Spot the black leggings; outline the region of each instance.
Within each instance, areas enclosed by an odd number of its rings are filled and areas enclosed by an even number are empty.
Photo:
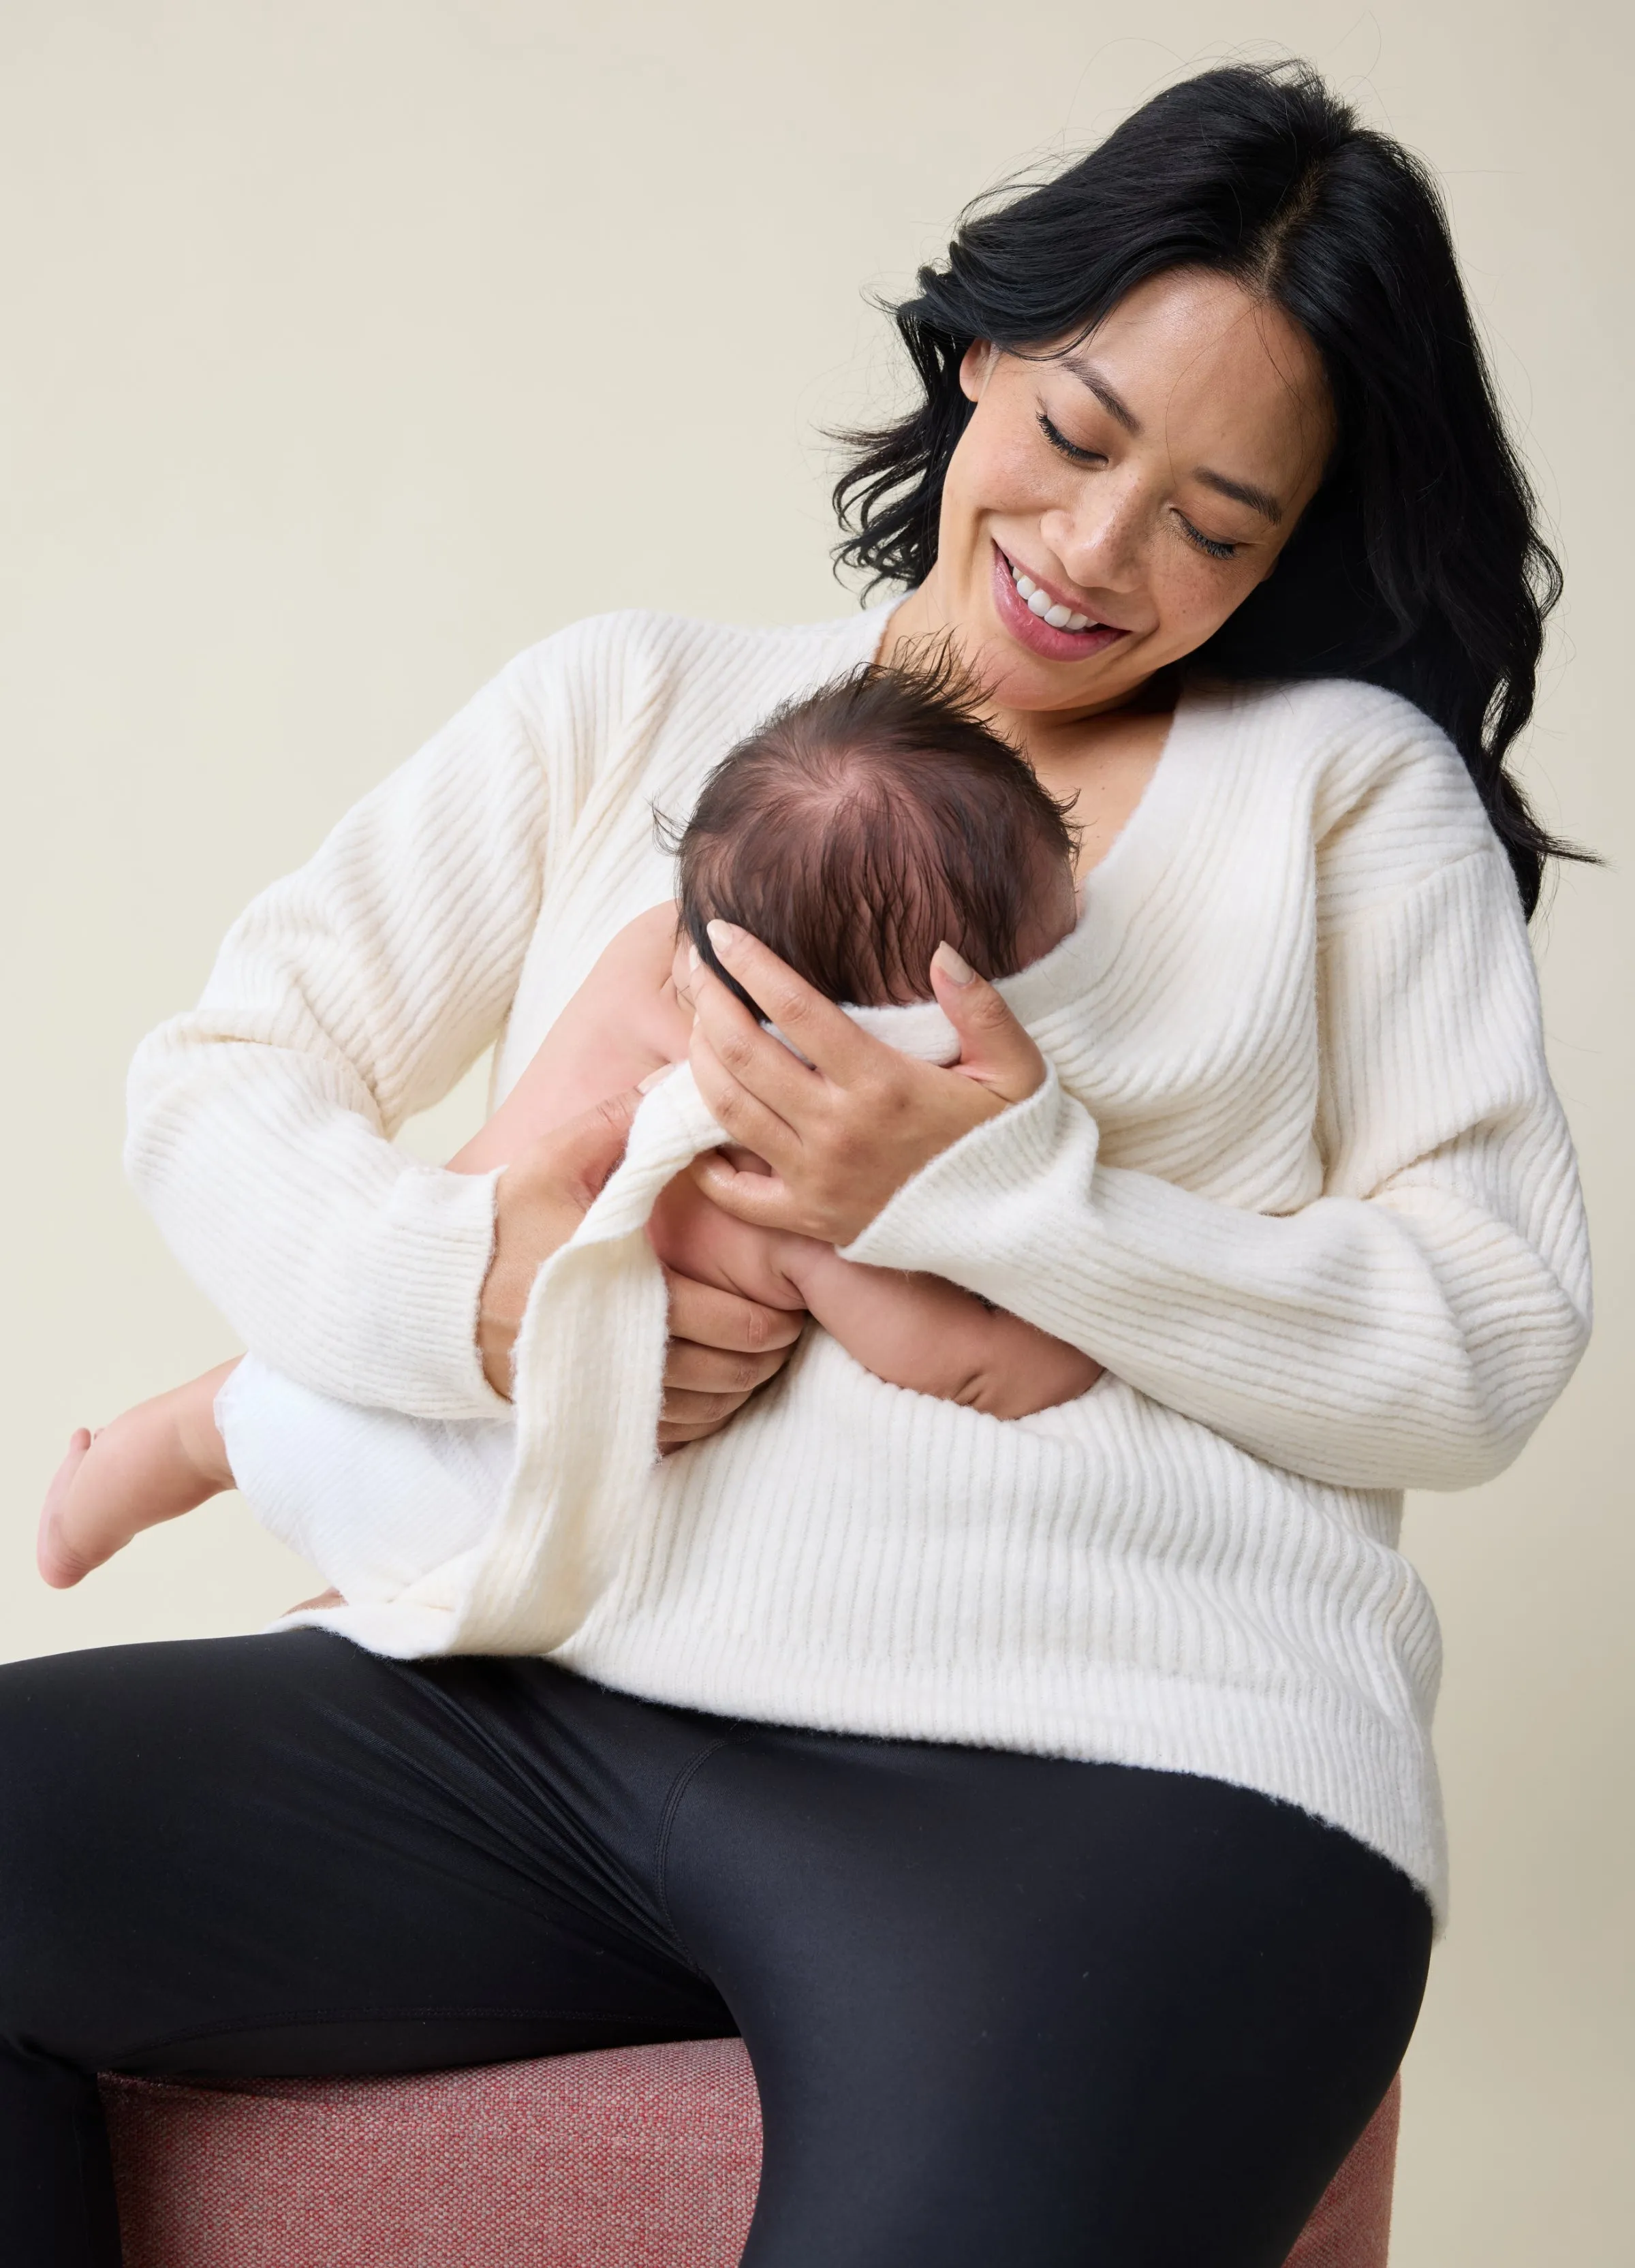
[[[759,2082],[766,2139],[762,2183],[745,2260],[758,2268],[1275,2268],[1381,2098],[1410,2038],[1431,1938],[1426,1902],[1400,1871],[1344,1834],[1260,1794],[1183,1774],[770,1727],[644,1704],[527,1659],[390,1664],[327,1634],[306,1633],[60,1655],[0,1668],[0,2223],[11,2268],[112,2268],[119,2254],[96,2071],[198,2075],[382,2073],[742,2031]]]

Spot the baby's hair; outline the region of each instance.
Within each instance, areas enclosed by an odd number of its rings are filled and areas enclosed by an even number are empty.
[[[684,830],[659,822],[660,836],[679,857],[681,922],[704,961],[758,1016],[762,1010],[718,964],[705,924],[719,917],[746,928],[829,999],[863,1006],[928,999],[930,959],[944,939],[990,979],[1014,974],[1071,926],[1071,887],[1077,833],[1022,755],[982,716],[979,697],[946,652],[904,666],[866,666],[814,695],[785,703],[712,770]]]

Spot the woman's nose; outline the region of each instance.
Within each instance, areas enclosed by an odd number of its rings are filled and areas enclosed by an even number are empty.
[[[1082,590],[1132,591],[1140,582],[1148,516],[1138,491],[1118,482],[1116,475],[1104,473],[1086,482],[1072,506],[1055,509],[1041,516],[1041,534],[1073,582]]]

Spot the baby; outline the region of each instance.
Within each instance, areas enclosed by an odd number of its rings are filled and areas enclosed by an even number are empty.
[[[691,1033],[691,974],[701,959],[758,1015],[760,1011],[716,961],[705,925],[718,917],[745,927],[828,998],[861,1011],[927,1001],[930,958],[944,939],[991,979],[1013,975],[1057,945],[1076,923],[1072,830],[1023,759],[986,725],[948,670],[869,668],[777,712],[716,767],[678,840],[680,900],[645,911],[617,933],[556,1021],[506,1101],[448,1167],[467,1174],[498,1169],[554,1127],[686,1059]],[[942,1279],[861,1266],[809,1238],[751,1227],[719,1211],[683,1174],[658,1199],[647,1231],[658,1258],[674,1271],[770,1307],[807,1313],[860,1364],[887,1382],[1003,1418],[1020,1418],[1079,1396],[1096,1381],[1099,1366],[1078,1351]],[[77,1432],[43,1507],[37,1554],[44,1580],[60,1588],[75,1583],[144,1528],[194,1508],[236,1482],[215,1409],[231,1363],[129,1410],[96,1434]]]

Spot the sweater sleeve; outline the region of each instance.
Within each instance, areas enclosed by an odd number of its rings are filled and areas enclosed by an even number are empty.
[[[128,1170],[173,1250],[253,1350],[305,1386],[341,1399],[429,1418],[490,1417],[504,1407],[483,1379],[474,1341],[477,1300],[491,1252],[494,1176],[460,1176],[409,1160],[390,1140],[403,1119],[444,1094],[502,1027],[537,917],[549,835],[575,789],[576,745],[586,739],[571,631],[514,663],[418,755],[351,812],[306,866],[263,892],[229,932],[199,1005],[155,1031],[140,1048],[130,1072]]]
[[[1491,1476],[1512,1460],[1570,1376],[1589,1330],[1588,1258],[1572,1145],[1545,1068],[1535,974],[1509,869],[1498,851],[1481,850],[1433,873],[1396,899],[1335,930],[1320,968],[1324,1084],[1316,1138],[1325,1166],[1322,1196],[1290,1215],[1272,1217],[1212,1200],[1143,1173],[1100,1163],[1096,1121],[1050,1077],[1032,1098],[974,1130],[909,1182],[845,1252],[848,1259],[942,1273],[1081,1348],[1131,1385],[1265,1460],[1321,1481],[1357,1487],[1461,1488]]]

